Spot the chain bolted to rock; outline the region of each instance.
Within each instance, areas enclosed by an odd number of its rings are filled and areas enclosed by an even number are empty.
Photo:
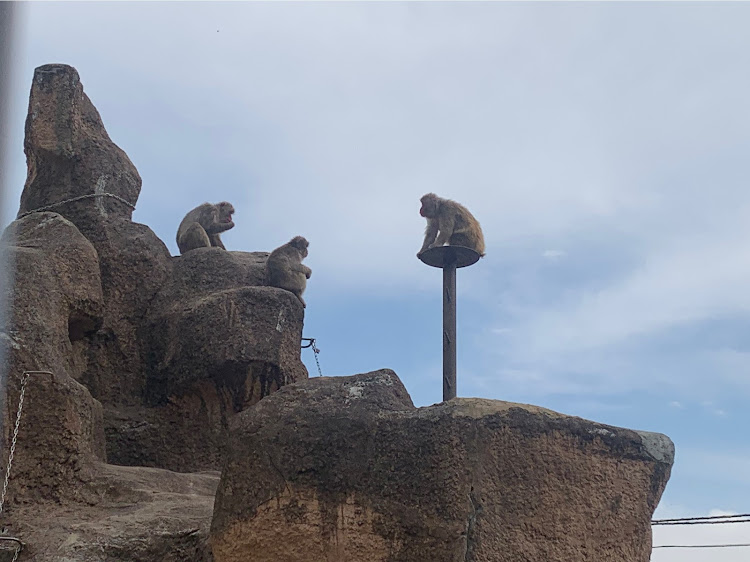
[[[310,342],[308,344],[300,346],[303,349],[311,347],[313,351],[317,367],[319,374],[319,376],[323,376],[322,372],[318,358],[318,354],[320,353],[320,349],[316,345],[316,338],[300,338],[304,341]]]
[[[25,371],[21,377],[19,400],[8,460],[2,490],[0,493],[0,515],[3,510],[13,461],[16,447],[21,417],[23,409],[26,388],[30,375],[41,374],[53,375],[48,371]],[[23,547],[21,540],[16,537],[5,535],[0,535],[0,544],[7,541],[15,544],[15,551],[11,562],[16,562]]]

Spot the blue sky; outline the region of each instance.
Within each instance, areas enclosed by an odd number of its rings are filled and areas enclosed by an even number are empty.
[[[748,3],[280,3],[33,3],[19,5],[11,119],[3,131],[10,139],[8,190],[0,227],[12,220],[25,177],[23,126],[33,68],[59,61],[76,67],[113,140],[127,152],[144,181],[134,220],[149,225],[175,253],[174,233],[185,211],[204,201],[230,200],[236,208],[236,227],[223,237],[229,250],[270,250],[300,233],[311,241],[305,336],[317,338],[325,375],[349,375],[387,366],[398,372],[418,406],[438,402],[441,395],[441,274],[415,259],[425,225],[418,214],[419,196],[430,191],[461,201],[473,211],[484,227],[488,257],[458,274],[459,394],[530,403],[605,423],[666,433],[676,442],[677,460],[657,517],[750,511],[750,456],[746,434],[750,393],[750,172],[747,156],[750,146],[750,36]],[[716,533],[733,533],[731,542],[746,542],[747,524],[683,531],[683,541],[710,542]],[[689,551],[660,551],[653,561],[693,560]],[[718,562],[746,559],[747,550],[710,553]],[[311,350],[302,351],[311,376],[317,372]]]

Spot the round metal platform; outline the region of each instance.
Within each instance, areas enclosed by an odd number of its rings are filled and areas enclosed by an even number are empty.
[[[418,257],[422,262],[432,267],[443,268],[448,264],[455,260],[457,268],[467,267],[477,262],[481,257],[479,253],[473,249],[462,246],[442,246],[428,249],[421,253]]]

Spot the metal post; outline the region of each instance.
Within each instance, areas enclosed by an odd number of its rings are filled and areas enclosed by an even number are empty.
[[[452,252],[447,255],[443,268],[443,402],[456,397],[457,393],[456,386],[456,255]]]
[[[457,268],[467,267],[477,262],[480,258],[480,254],[473,249],[461,246],[441,246],[428,249],[419,253],[418,258],[427,265],[443,269],[443,402],[457,397],[456,322],[456,272]]]

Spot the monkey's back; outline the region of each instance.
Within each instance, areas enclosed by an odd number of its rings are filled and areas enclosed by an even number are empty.
[[[481,256],[485,256],[485,244],[481,227],[477,220],[466,207],[454,201],[450,201],[452,207],[455,213],[455,229],[448,242],[451,245],[468,247],[477,251]]]
[[[268,285],[293,291],[301,290],[306,287],[306,278],[304,274],[294,270],[295,265],[301,263],[301,258],[295,249],[286,245],[276,249],[269,254],[266,264],[266,281]]]

